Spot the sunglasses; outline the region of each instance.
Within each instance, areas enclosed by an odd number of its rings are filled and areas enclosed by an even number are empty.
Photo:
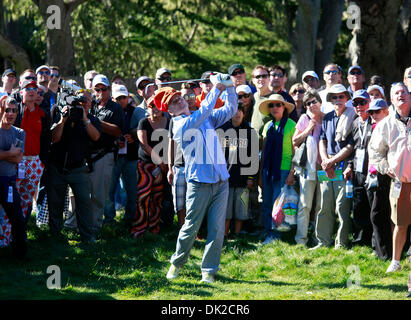
[[[284,105],[281,103],[269,103],[268,105],[268,109],[269,107],[270,109],[274,107],[279,108],[280,108]]]
[[[360,75],[363,73],[360,71],[350,71],[350,75]]]
[[[96,92],[100,92],[100,91],[104,92],[108,90],[108,88],[95,88],[94,91]]]
[[[257,75],[253,77],[257,79],[263,78],[264,79],[268,78],[268,74],[264,74],[262,75]]]
[[[26,75],[25,80],[36,80],[37,78],[33,76],[27,76]]]
[[[36,87],[27,87],[29,88],[24,88],[25,91],[28,92],[32,91],[37,92],[38,90],[38,88]]]
[[[245,72],[244,70],[238,70],[240,71],[235,71],[230,75],[234,76],[242,74],[246,73]]]
[[[171,77],[161,77],[157,79],[161,81],[164,82],[171,81]]]
[[[58,74],[51,74],[51,77],[59,78],[61,76]]]
[[[196,98],[195,94],[186,94],[182,97],[185,98],[183,99],[187,101],[191,99],[192,100],[194,100]]]
[[[125,96],[119,96],[121,97],[117,97],[116,100],[118,101],[129,98]]]
[[[18,109],[16,108],[6,108],[5,111],[5,113],[17,113],[18,111]]]
[[[381,109],[377,110],[370,110],[367,112],[371,115],[373,115],[375,112],[375,114],[379,114],[381,111]]]
[[[306,103],[306,106],[310,106],[318,103],[318,101],[314,99],[315,100],[310,101]]]
[[[324,73],[328,75],[331,74],[337,74],[340,72],[336,70],[329,70],[324,72]]]
[[[359,100],[354,100],[353,102],[353,106],[356,107],[360,105],[360,106],[364,106],[368,103],[367,102],[366,100],[361,100],[357,101]]]
[[[247,98],[249,98],[251,94],[245,94],[241,95],[238,95],[238,99]]]
[[[302,94],[306,92],[304,89],[300,89],[295,91],[291,94],[293,95],[298,94],[296,93],[301,94]]]
[[[347,97],[344,95],[339,95],[337,96],[332,96],[331,99],[334,100],[340,99],[341,100]]]
[[[42,75],[46,74],[44,75],[50,75],[50,72],[48,71],[40,71],[36,74]]]
[[[281,73],[276,73],[272,72],[274,73],[270,73],[270,76],[275,77],[283,78],[281,77],[285,76]]]

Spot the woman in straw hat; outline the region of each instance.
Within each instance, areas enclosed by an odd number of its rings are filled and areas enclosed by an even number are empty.
[[[296,108],[293,104],[286,102],[282,96],[278,94],[272,94],[268,99],[259,104],[260,113],[266,116],[271,116],[272,120],[265,124],[262,134],[263,138],[262,159],[260,170],[260,179],[259,184],[262,189],[263,200],[262,211],[264,221],[264,225],[267,236],[263,244],[268,244],[280,238],[279,233],[272,229],[272,219],[271,214],[273,205],[284,184],[291,185],[294,183],[294,172],[292,163],[293,151],[292,137],[295,131],[296,123],[287,116]]]

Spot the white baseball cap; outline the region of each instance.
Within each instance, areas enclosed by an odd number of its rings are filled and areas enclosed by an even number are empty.
[[[116,99],[121,96],[126,96],[126,98],[129,94],[127,88],[123,85],[113,85],[112,92],[112,96],[115,100]]]
[[[139,77],[136,81],[136,88],[139,89],[139,85],[140,85],[142,81],[147,81],[152,82],[152,80],[147,76],[143,76]]]
[[[97,74],[93,79],[92,85],[93,89],[97,84],[102,84],[106,86],[107,87],[111,86],[110,85],[108,78],[105,75],[101,74]]]
[[[381,86],[377,85],[372,85],[367,88],[367,92],[369,93],[373,90],[378,90],[384,98],[385,96],[384,90]]]
[[[243,93],[250,94],[252,92],[250,87],[247,85],[241,85],[236,87],[236,93],[239,94],[239,92],[245,92]]]
[[[316,78],[318,81],[319,79],[319,78],[316,72],[314,71],[307,71],[303,74],[302,79],[303,83],[305,78],[305,77],[310,76]]]
[[[156,79],[159,79],[161,76],[162,75],[165,73],[169,73],[170,75],[172,74],[170,70],[166,68],[163,67],[163,68],[158,69],[156,73]]]
[[[38,74],[38,72],[42,69],[47,69],[50,73],[51,71],[51,70],[47,65],[43,65],[41,66],[36,69],[36,74]]]

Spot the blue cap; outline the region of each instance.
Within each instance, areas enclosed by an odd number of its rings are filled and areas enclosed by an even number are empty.
[[[362,72],[360,73],[364,73],[364,71],[361,66],[355,65],[356,66],[351,66],[348,71],[349,74],[353,69],[358,69]]]
[[[372,100],[370,104],[368,110],[367,108],[367,112],[370,111],[384,109],[389,107],[384,99],[374,99],[376,100]]]
[[[362,89],[355,91],[353,95],[352,100],[355,100],[357,98],[361,98],[369,101],[370,99],[370,97],[367,91],[368,90]]]

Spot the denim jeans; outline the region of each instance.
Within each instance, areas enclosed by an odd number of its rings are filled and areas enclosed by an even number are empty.
[[[113,222],[116,215],[115,206],[115,198],[116,190],[120,177],[121,176],[127,196],[127,200],[125,210],[125,220],[132,220],[136,212],[137,194],[137,160],[133,161],[128,160],[124,157],[119,157],[116,162],[113,168],[111,183],[109,192],[109,196],[106,202],[104,214],[105,218],[105,222]]]
[[[280,233],[273,229],[272,211],[274,203],[276,199],[280,193],[281,189],[285,184],[285,180],[288,178],[289,171],[285,170],[281,170],[280,179],[274,181],[263,176],[263,186],[262,195],[263,199],[262,208],[262,212],[264,220],[264,227],[267,235],[277,239],[281,238],[280,237]]]
[[[177,240],[176,251],[171,258],[171,263],[177,267],[183,266],[187,261],[198,231],[205,215],[207,215],[207,239],[201,267],[202,272],[206,272],[212,274],[216,274],[219,268],[221,253],[224,237],[225,221],[229,190],[228,181],[222,181],[214,184],[191,182],[187,183],[186,205],[187,210],[185,222],[180,231]]]

